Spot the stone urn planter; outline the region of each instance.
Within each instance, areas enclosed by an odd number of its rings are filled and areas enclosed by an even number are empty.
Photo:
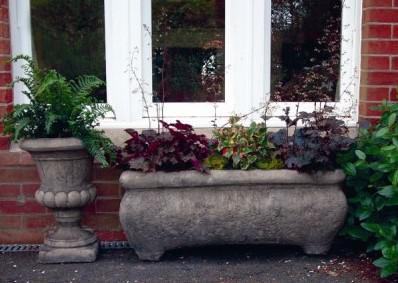
[[[53,139],[38,139],[26,140],[21,143],[21,148],[29,152],[36,163],[41,181],[41,185],[35,196],[36,200],[44,206],[53,210],[55,215],[56,222],[56,226],[47,232],[43,244],[40,249],[39,254],[39,262],[46,263],[79,262],[90,262],[95,261],[98,251],[98,244],[96,236],[91,230],[81,228],[80,224],[81,216],[81,209],[88,203],[95,199],[96,193],[94,186],[90,183],[91,177],[93,159],[87,152],[79,139],[73,138],[55,138]]]
[[[345,196],[341,190],[341,184],[346,177],[341,170],[314,174],[303,174],[290,170],[276,170],[264,171],[260,170],[244,171],[212,170],[209,175],[191,171],[185,171],[173,173],[144,173],[129,171],[123,172],[120,178],[120,183],[126,190],[120,206],[120,220],[130,244],[141,260],[158,261],[165,251],[176,248],[209,245],[240,244],[284,244],[301,246],[306,254],[324,254],[328,251],[336,234],[344,223],[347,210],[347,204]]]

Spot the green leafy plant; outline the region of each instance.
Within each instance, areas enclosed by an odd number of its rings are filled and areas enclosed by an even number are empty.
[[[398,236],[397,232],[398,226],[398,123],[398,104],[384,102],[380,108],[383,114],[378,124],[373,129],[361,129],[359,138],[350,151],[340,156],[339,161],[347,175],[348,198],[350,207],[349,216],[342,234],[354,239],[364,241],[368,247],[368,252],[382,255],[373,262],[381,271],[381,276],[386,277],[398,272]]]
[[[251,123],[250,127],[245,127],[239,123],[240,118],[235,116],[230,119],[229,127],[223,127],[214,131],[214,136],[216,140],[213,155],[207,159],[207,166],[216,169],[222,169],[230,167],[237,169],[241,169],[246,170],[255,168],[262,169],[279,169],[283,167],[283,163],[281,161],[275,154],[275,148],[272,143],[268,141],[268,132],[264,123],[259,124],[255,123]]]
[[[30,57],[21,55],[14,58],[14,61],[22,60],[26,63],[23,65],[25,76],[17,79],[14,83],[21,83],[25,85],[26,89],[24,93],[30,100],[29,104],[16,105],[13,111],[4,118],[4,132],[11,135],[13,140],[17,141],[21,139],[40,138],[56,138],[75,137],[81,139],[89,153],[99,161],[103,166],[107,166],[111,160],[115,158],[114,147],[110,139],[104,136],[102,132],[95,129],[98,124],[98,119],[105,117],[106,113],[113,112],[112,108],[106,104],[99,104],[90,94],[95,90],[105,85],[103,81],[94,76],[84,76],[80,77],[75,80],[69,81],[54,70],[41,70]]]

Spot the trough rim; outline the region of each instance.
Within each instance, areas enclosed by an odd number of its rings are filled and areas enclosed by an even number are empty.
[[[332,171],[321,171],[313,173],[302,173],[295,170],[282,169],[278,170],[251,170],[247,171],[241,170],[210,170],[209,173],[201,173],[194,170],[174,172],[160,172],[146,173],[134,171],[124,171],[121,175],[119,181],[123,188],[128,190],[143,189],[156,189],[201,187],[222,186],[238,186],[274,184],[277,185],[307,185],[334,185],[342,183],[345,179],[345,175],[343,171],[339,169]]]

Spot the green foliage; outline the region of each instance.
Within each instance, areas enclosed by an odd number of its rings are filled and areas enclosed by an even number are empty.
[[[211,158],[209,164],[211,168],[215,168],[222,169],[226,167],[231,167],[235,169],[241,169],[246,170],[255,168],[262,169],[279,169],[283,168],[282,162],[275,156],[273,144],[268,141],[268,133],[265,124],[260,124],[252,123],[249,127],[245,127],[239,123],[239,117],[232,117],[230,120],[230,127],[225,127],[214,131],[214,136],[217,141],[217,145],[214,151],[214,157]],[[220,157],[224,158],[222,163],[219,161]]]
[[[219,170],[221,170],[225,169],[228,165],[228,159],[223,156],[218,154],[215,154],[210,156],[204,160],[204,165],[208,168]]]
[[[397,121],[398,109],[398,104],[392,104],[384,102],[380,108],[383,112],[380,122],[371,130],[361,130],[359,138],[350,151],[340,156],[339,161],[347,175],[348,196],[350,208],[348,220],[342,234],[355,239],[365,241],[368,245],[368,251],[381,254],[380,258],[373,263],[381,269],[381,276],[386,277],[398,272],[398,215],[397,211],[398,205],[398,125]]]
[[[23,60],[26,62],[24,67],[25,76],[17,79],[14,83],[23,83],[27,90],[23,92],[30,100],[30,104],[16,105],[14,110],[4,119],[5,133],[10,134],[16,142],[21,139],[34,138],[54,138],[75,137],[81,139],[84,144],[91,155],[97,159],[104,166],[109,165],[109,161],[115,158],[114,147],[110,139],[104,136],[102,132],[93,128],[98,125],[98,119],[105,117],[106,113],[113,112],[112,108],[106,104],[99,104],[90,94],[95,90],[104,85],[103,81],[94,76],[86,76],[80,77],[73,81],[68,81],[61,75],[54,70],[45,71],[39,68],[30,57],[20,55],[14,58],[13,61]]]

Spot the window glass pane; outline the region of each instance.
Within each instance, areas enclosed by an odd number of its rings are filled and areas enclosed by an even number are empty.
[[[224,55],[225,21],[225,0],[152,0],[152,20],[153,96],[154,102],[219,102],[224,101],[224,74],[225,64]]]
[[[342,0],[272,0],[272,47],[271,88],[273,101],[339,101],[340,54],[341,50],[341,22]]]
[[[40,67],[51,69],[55,69],[70,80],[80,75],[95,75],[104,80],[106,72],[105,59],[104,4],[104,0],[64,0],[60,1],[52,0],[31,0],[31,14],[34,58],[36,59]],[[105,87],[94,94],[100,101],[106,101],[106,90]]]

